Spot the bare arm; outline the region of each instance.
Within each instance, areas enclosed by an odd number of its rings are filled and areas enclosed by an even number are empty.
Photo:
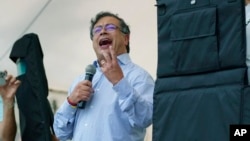
[[[4,114],[2,123],[0,125],[1,126],[0,129],[1,129],[0,138],[1,141],[13,141],[15,140],[16,132],[17,129],[16,124],[14,110],[14,106],[15,94],[17,89],[21,82],[11,75],[8,75],[6,78],[6,84],[2,86],[0,86],[0,93],[3,100],[3,106]]]
[[[16,132],[17,129],[16,124],[14,110],[14,97],[13,99],[5,100],[3,105],[4,115],[2,125],[2,131],[1,135],[2,137],[2,141],[13,141],[15,140]]]

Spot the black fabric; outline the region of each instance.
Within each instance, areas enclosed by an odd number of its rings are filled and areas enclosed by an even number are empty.
[[[250,86],[248,86],[244,89],[243,93],[244,91],[244,94],[242,98],[242,110],[241,108],[242,114],[242,119],[241,123],[244,124],[250,124]]]
[[[245,38],[245,26],[244,22],[245,17],[244,10],[244,5],[243,1],[239,0],[232,2],[216,0],[193,0],[189,1],[183,0],[157,0],[158,26],[158,59],[157,78],[166,77],[175,75],[179,75],[201,73],[234,67],[245,67],[245,41],[241,40]],[[196,1],[196,3],[191,6],[190,1]]]
[[[184,0],[157,0],[158,42],[158,57],[157,76],[154,93],[153,128],[153,141],[229,141],[229,128],[231,124],[250,124],[250,89],[247,85],[246,66],[245,62],[246,58],[245,10],[244,4],[244,0],[192,0],[188,1]]]
[[[39,39],[37,34],[31,33],[25,35],[14,43],[10,56],[11,60],[15,63],[19,57],[25,60],[26,66],[26,73],[17,77],[22,82],[16,93],[17,102],[19,110],[20,118],[20,125],[22,140],[25,141],[51,141],[51,130],[53,123],[53,113],[47,98],[48,94],[48,85],[45,71],[43,63],[43,54]]]
[[[241,115],[242,101],[242,93],[244,90],[243,82],[245,69],[241,68],[241,69],[228,70],[204,74],[201,74],[189,76],[182,76],[170,78],[161,78],[157,79],[156,83],[154,99],[153,133],[153,141],[165,141],[169,140],[174,141],[225,141],[229,140],[229,128],[230,124],[240,124],[242,119]],[[249,109],[249,106],[244,107]]]

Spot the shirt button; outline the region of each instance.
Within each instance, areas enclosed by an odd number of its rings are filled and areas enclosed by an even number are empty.
[[[86,123],[83,125],[86,127],[89,125]]]

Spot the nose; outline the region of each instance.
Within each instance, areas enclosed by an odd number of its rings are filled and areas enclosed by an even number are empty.
[[[104,26],[100,32],[100,35],[106,34],[107,33],[105,28]]]

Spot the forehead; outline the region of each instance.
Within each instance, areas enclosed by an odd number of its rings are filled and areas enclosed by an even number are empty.
[[[108,16],[104,17],[101,17],[103,18],[99,19],[95,25],[96,26],[102,25],[111,24],[119,25],[119,20],[114,17]]]

